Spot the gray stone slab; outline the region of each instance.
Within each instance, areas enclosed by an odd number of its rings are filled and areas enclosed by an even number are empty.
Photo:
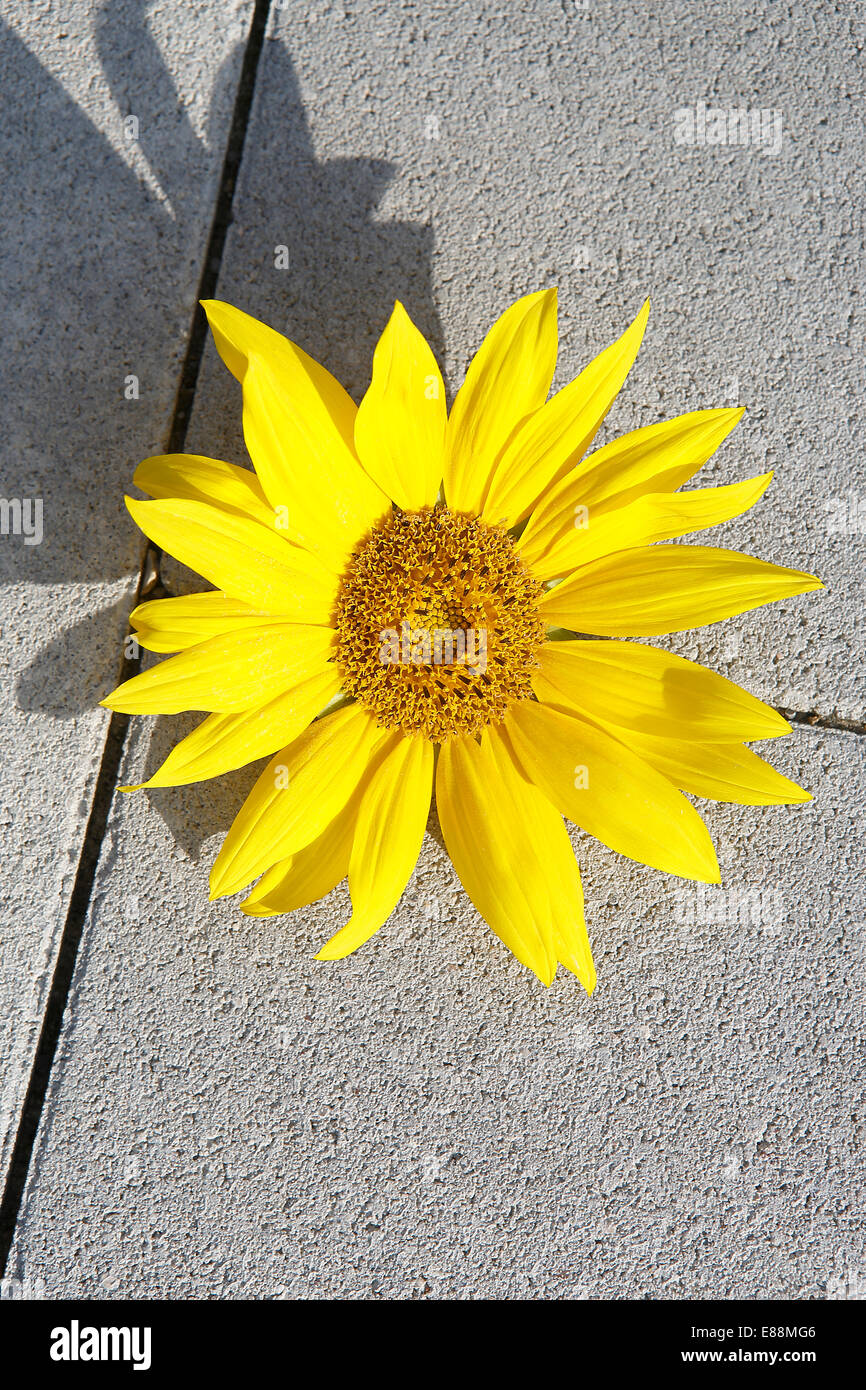
[[[578,839],[600,984],[592,1000],[563,972],[547,992],[512,959],[475,916],[437,840],[428,835],[415,875],[393,919],[362,952],[332,967],[312,955],[348,912],[346,887],[294,918],[244,920],[231,902],[206,903],[208,863],[250,777],[121,799],[112,820],[9,1274],[58,1297],[836,1297],[862,1286],[864,1173],[856,1129],[863,1030],[864,901],[853,844],[864,784],[864,744],[853,735],[803,730],[772,749],[778,765],[814,789],[815,801],[802,808],[708,810],[724,870],[721,890],[684,885]],[[160,754],[145,720],[136,726],[124,776],[135,781]]]
[[[257,1297],[847,1297],[862,1291],[865,1272],[855,1058],[863,1042],[863,900],[853,846],[863,783],[863,744],[851,735],[800,729],[771,756],[817,794],[805,808],[708,810],[724,873],[721,890],[694,890],[579,841],[600,987],[591,1001],[565,976],[546,993],[511,960],[470,908],[434,834],[392,922],[360,954],[332,968],[311,956],[347,915],[346,888],[293,919],[243,920],[233,903],[206,904],[208,866],[254,773],[117,802],[110,827],[9,1274],[45,1282],[49,1294]],[[683,410],[741,400],[751,413],[707,475],[718,482],[778,466],[774,490],[756,515],[724,530],[721,541],[824,574],[830,590],[677,642],[774,701],[849,717],[857,711],[854,637],[862,536],[825,503],[863,489],[853,309],[860,130],[852,99],[860,84],[848,19],[824,8],[663,5],[640,11],[610,4],[536,5],[527,13],[490,6],[314,4],[277,11],[263,59],[219,293],[291,334],[361,395],[376,337],[398,295],[440,351],[453,388],[484,328],[515,295],[552,281],[561,286],[561,382],[622,330],[649,290],[656,305],[644,353],[604,436]],[[782,147],[674,145],[674,112],[700,101],[783,113]],[[188,447],[242,460],[238,391],[211,351],[206,360]],[[153,769],[189,724],[136,722],[123,780]]]
[[[67,4],[61,8],[4,3],[0,7],[0,53],[5,111],[0,142],[5,217],[0,253],[5,345],[0,374],[5,423],[0,447],[3,498],[12,504],[0,543],[0,606],[2,682],[2,937],[0,941],[0,1181],[14,1135],[85,827],[108,718],[96,703],[113,684],[143,546],[123,506],[123,491],[138,460],[165,443],[209,230],[252,4],[204,0],[181,11],[169,3]]]

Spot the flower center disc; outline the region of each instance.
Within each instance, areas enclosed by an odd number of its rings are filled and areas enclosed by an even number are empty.
[[[392,512],[376,524],[353,556],[342,580],[336,609],[337,644],[336,661],[343,677],[343,688],[374,714],[379,724],[439,741],[480,732],[485,725],[501,722],[510,704],[531,695],[530,678],[545,631],[536,607],[543,588],[528,572],[506,530],[439,507],[415,513]]]

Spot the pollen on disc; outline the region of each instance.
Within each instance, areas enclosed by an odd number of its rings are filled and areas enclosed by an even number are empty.
[[[543,586],[530,575],[505,529],[439,507],[416,512],[393,511],[376,524],[353,556],[341,582],[336,611],[337,642],[336,661],[343,677],[343,688],[373,713],[380,725],[439,741],[478,733],[487,725],[500,723],[512,702],[531,696],[531,679],[545,632],[537,607]]]

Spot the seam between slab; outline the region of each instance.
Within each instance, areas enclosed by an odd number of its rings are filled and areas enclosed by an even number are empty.
[[[840,732],[845,732],[861,736],[866,735],[866,725],[863,721],[851,720],[823,716],[816,712],[801,712],[780,706],[776,706],[777,711],[792,724],[803,725]]]
[[[51,1076],[110,811],[116,791],[130,716],[113,712],[107,730],[76,873],[10,1161],[0,1209],[0,1279],[5,1274]],[[243,153],[271,0],[255,0],[242,63],[187,347],[173,408],[167,452],[181,452],[185,442],[206,341],[207,321],[199,301],[215,294],[232,213],[234,193]],[[159,574],[160,551],[148,542],[140,570],[135,601],[158,596],[161,589]],[[128,679],[138,671],[141,657],[122,658],[120,680]]]

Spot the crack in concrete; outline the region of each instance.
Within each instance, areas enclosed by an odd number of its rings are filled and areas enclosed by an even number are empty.
[[[117,784],[130,716],[113,713],[109,722],[70,901],[12,1153],[0,1208],[0,1279],[5,1274],[50,1081],[82,935],[89,911],[98,863]],[[181,452],[186,438],[206,340],[206,317],[199,301],[215,294],[232,212],[234,192],[243,153],[271,0],[255,0],[239,78],[211,226],[202,266],[192,324],[172,414],[167,452]],[[149,542],[144,551],[135,602],[160,596],[160,551]],[[128,679],[139,671],[141,658],[122,656],[119,680]]]
[[[866,735],[866,722],[822,715],[816,711],[804,712],[797,711],[776,705],[777,711],[791,723],[826,729],[841,732],[846,732],[861,736]]]

